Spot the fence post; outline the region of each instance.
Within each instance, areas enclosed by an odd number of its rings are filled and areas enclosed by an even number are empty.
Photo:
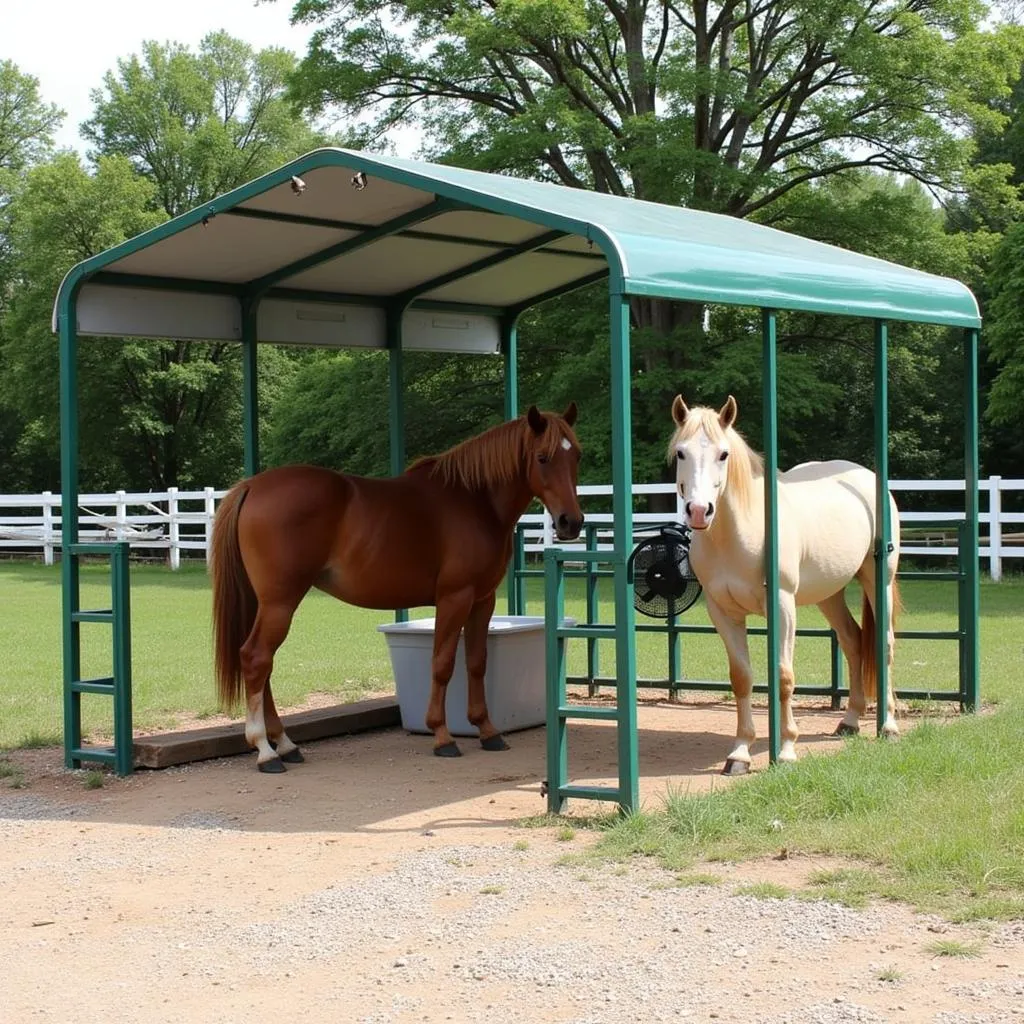
[[[178,500],[178,487],[168,487],[168,491],[169,541],[170,546],[169,557],[171,570],[177,570],[180,566],[180,526],[178,518],[179,511]]]
[[[127,524],[127,512],[126,493],[123,489],[116,492],[116,517],[115,540],[119,542],[126,540]]]
[[[1002,535],[1001,512],[1001,476],[989,476],[989,537],[990,575],[993,582],[1000,581],[1002,573]]]
[[[209,560],[209,553],[212,530],[212,525],[215,513],[215,500],[213,487],[206,487],[204,490],[204,555],[207,561]]]
[[[554,546],[553,520],[546,506],[543,506],[543,546],[545,550]]]
[[[43,536],[44,556],[44,564],[50,566],[54,565],[54,531],[53,508],[53,496],[51,491],[43,491],[42,498]]]

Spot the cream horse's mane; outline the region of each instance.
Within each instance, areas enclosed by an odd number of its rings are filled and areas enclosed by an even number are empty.
[[[711,441],[716,443],[727,442],[730,453],[728,461],[725,493],[744,510],[749,509],[753,498],[753,481],[764,477],[764,468],[762,456],[754,451],[739,432],[731,426],[722,428],[719,411],[709,407],[698,406],[690,408],[683,424],[677,428],[668,446],[667,457],[670,465],[675,463],[677,445],[681,442],[690,440],[703,430]]]

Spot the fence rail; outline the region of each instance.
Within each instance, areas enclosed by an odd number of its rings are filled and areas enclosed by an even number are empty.
[[[110,494],[81,494],[79,500],[79,539],[84,542],[127,541],[134,550],[166,551],[170,567],[178,569],[183,552],[207,553],[216,504],[227,491],[210,487],[185,492],[171,487],[165,492],[117,492]],[[952,557],[957,553],[949,522],[964,519],[964,480],[899,480],[890,480],[890,488],[897,493],[904,554],[929,557]],[[46,564],[52,564],[61,543],[61,495],[45,491],[37,495],[0,495],[0,548],[27,552],[42,551]],[[987,563],[993,581],[1002,578],[1005,559],[1024,558],[1024,513],[1003,511],[1004,494],[1024,491],[1024,480],[990,476],[978,484],[985,510],[978,515],[983,534],[979,558]],[[579,492],[589,523],[598,525],[598,549],[611,547],[612,514],[587,508],[612,494],[611,485],[580,485]],[[526,552],[539,552],[555,543],[553,525],[546,511],[522,517]],[[900,497],[900,491],[916,495],[944,492],[960,496],[950,511],[917,512],[905,507],[914,503]],[[634,531],[639,534],[664,522],[672,514],[638,512],[634,514]],[[634,484],[633,495],[676,494],[673,484]],[[565,548],[583,547],[562,543]]]

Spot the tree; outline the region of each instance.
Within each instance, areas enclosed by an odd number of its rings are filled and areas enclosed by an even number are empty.
[[[285,81],[297,62],[292,53],[272,48],[256,52],[248,44],[221,31],[205,36],[196,53],[179,44],[144,43],[142,54],[118,61],[117,72],[107,72],[102,89],[92,91],[95,113],[81,127],[82,135],[94,145],[94,156],[121,154],[130,159],[135,169],[154,183],[159,203],[168,216],[176,216],[329,141],[296,115],[284,97]]]
[[[12,61],[0,61],[0,310],[3,306],[7,292],[5,277],[9,259],[9,208],[11,197],[19,179],[26,169],[47,156],[51,148],[54,134],[65,114],[54,105],[44,103],[39,95],[37,79],[21,72]]]
[[[1020,438],[1024,432],[1024,350],[1024,316],[1021,309],[1021,290],[1024,285],[1024,222],[1017,222],[1006,233],[994,257],[990,281],[992,296],[988,306],[989,321],[986,334],[989,349],[999,368],[991,389],[988,415],[995,424],[1010,428],[1009,432],[1016,440],[1018,455],[1022,454]]]
[[[154,208],[154,184],[136,174],[125,157],[102,157],[91,175],[75,154],[66,153],[29,172],[13,205],[12,236],[17,286],[0,325],[0,358],[8,370],[0,380],[0,405],[19,414],[21,425],[11,458],[5,462],[0,488],[9,490],[59,487],[58,348],[49,324],[52,305],[63,275],[75,264],[159,223],[166,215]],[[241,471],[241,367],[237,345],[86,337],[79,342],[80,439],[82,484],[86,488],[189,486],[225,481]],[[266,407],[282,373],[288,373],[286,357],[269,351],[261,361],[261,396]]]
[[[293,95],[311,112],[336,106],[355,119],[374,112],[363,139],[377,142],[393,127],[414,122],[425,128],[428,153],[466,166],[546,177],[564,184],[745,216],[768,208],[797,186],[859,166],[901,172],[937,188],[957,185],[972,147],[957,127],[998,125],[1002,116],[985,101],[1007,93],[1023,55],[1020,33],[1013,25],[980,32],[983,6],[970,0],[737,0],[651,3],[647,0],[421,0],[411,5],[382,0],[296,0],[292,20],[320,25],[293,80]]]
[[[0,383],[8,408],[18,414],[16,474],[22,486],[55,486],[58,477],[57,352],[50,330],[50,307],[62,276],[72,265],[160,221],[210,199],[322,143],[323,139],[285,102],[284,82],[296,59],[284,50],[255,51],[222,32],[204,38],[196,54],[177,44],[146,43],[142,55],[123,60],[94,95],[96,111],[81,130],[94,145],[92,175],[70,154],[30,173],[11,206],[17,286],[2,326],[4,360],[11,370]],[[237,345],[175,341],[88,339],[81,344],[82,473],[85,486],[163,487],[226,481],[241,473],[241,382]],[[261,403],[265,406],[292,367],[287,354],[270,349],[260,352]],[[0,431],[14,431],[10,416],[0,419]]]

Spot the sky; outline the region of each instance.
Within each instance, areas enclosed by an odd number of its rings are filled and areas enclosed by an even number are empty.
[[[256,5],[255,0],[48,0],[41,4],[23,0],[0,0],[0,60],[7,59],[39,80],[42,98],[61,107],[68,115],[55,140],[58,146],[69,146],[84,153],[85,145],[78,134],[78,125],[92,114],[90,91],[100,86],[105,72],[114,69],[118,59],[139,52],[144,40],[173,41],[195,47],[208,32],[223,29],[259,49],[276,45],[304,55],[313,27],[289,25],[293,0],[282,0]],[[404,145],[397,139],[401,155],[412,155]]]

